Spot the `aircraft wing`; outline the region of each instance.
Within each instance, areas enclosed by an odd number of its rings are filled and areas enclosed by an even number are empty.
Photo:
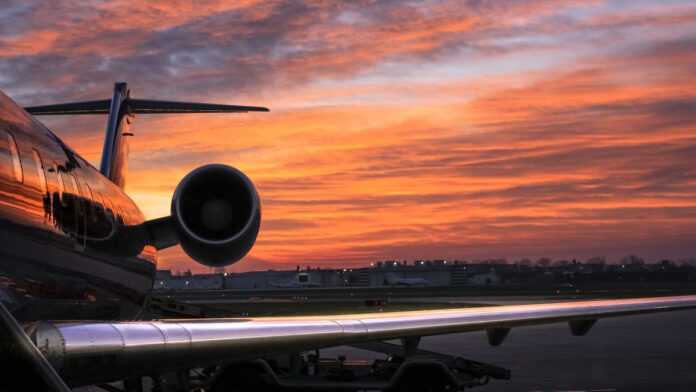
[[[491,344],[498,345],[512,327],[561,322],[569,322],[573,334],[582,335],[600,318],[696,308],[696,295],[689,296],[631,299],[601,300],[544,304],[493,306],[457,309],[336,316],[273,318],[176,320],[164,320],[147,322],[45,323],[38,326],[32,335],[37,346],[56,369],[70,382],[101,382],[121,378],[130,374],[142,374],[209,365],[340,345],[346,345],[400,338],[488,330]]]

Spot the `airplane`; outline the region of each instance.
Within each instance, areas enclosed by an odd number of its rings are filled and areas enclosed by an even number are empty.
[[[179,244],[194,261],[216,268],[240,261],[253,246],[260,228],[261,208],[258,192],[250,179],[240,171],[224,164],[207,164],[188,173],[173,191],[170,216],[148,220],[123,190],[127,177],[128,141],[135,116],[153,114],[267,112],[264,107],[132,99],[127,83],[116,83],[111,99],[22,108],[0,91],[0,330],[1,368],[0,390],[47,390],[61,392],[89,384],[108,391],[142,391],[147,378],[160,390],[347,390],[376,389],[390,391],[421,390],[455,390],[485,383],[491,378],[509,379],[509,372],[499,367],[425,351],[418,346],[423,336],[486,330],[490,345],[500,345],[513,327],[550,323],[567,322],[573,335],[585,335],[599,318],[696,308],[696,296],[623,299],[389,313],[277,318],[154,320],[145,317],[155,275],[157,251]],[[108,116],[100,166],[95,168],[35,118],[40,115],[98,115]],[[344,377],[348,366],[341,360],[330,370],[335,377],[317,378],[326,364],[319,359],[318,349],[346,344],[388,354],[390,359],[373,365],[370,379]],[[396,338],[401,344],[388,343]]]

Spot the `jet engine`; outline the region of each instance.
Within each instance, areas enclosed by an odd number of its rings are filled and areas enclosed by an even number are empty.
[[[184,177],[178,185],[172,198],[171,211],[171,220],[182,248],[191,257],[202,264],[213,267],[226,266],[239,260],[249,252],[255,241],[260,227],[261,211],[259,196],[251,180],[240,171],[230,166],[219,164],[211,164],[197,168]]]

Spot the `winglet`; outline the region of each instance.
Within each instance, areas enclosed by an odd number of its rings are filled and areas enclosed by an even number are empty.
[[[32,115],[70,115],[93,114],[108,114],[112,100],[98,100],[96,101],[88,101],[67,103],[28,107],[23,108]]]

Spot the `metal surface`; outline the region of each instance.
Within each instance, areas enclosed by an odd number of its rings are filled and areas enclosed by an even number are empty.
[[[128,118],[129,114],[124,103],[128,98],[129,91],[126,83],[116,83],[114,87],[113,96],[110,102],[110,106],[109,115],[107,121],[106,130],[100,167],[100,172],[121,188],[125,188],[125,179],[127,168],[128,149],[127,138],[124,138],[124,133],[128,132]]]
[[[247,254],[253,246],[259,231],[261,219],[261,206],[259,197],[255,187],[249,178],[236,168],[221,164],[208,164],[193,170],[183,178],[177,186],[172,199],[171,212],[172,220],[175,225],[182,248],[190,257],[202,264],[213,267],[229,265],[239,260]]]
[[[486,330],[489,343],[492,346],[500,346],[506,338],[510,332],[510,328],[503,328],[498,327],[494,328],[490,328]]]
[[[3,357],[0,361],[4,368],[8,365],[20,367],[10,374],[4,374],[0,382],[0,389],[5,390],[16,387],[33,388],[39,388],[56,392],[69,392],[70,390],[51,365],[33,343],[22,328],[0,301],[0,333],[2,333],[2,340],[9,340],[9,342],[3,342],[5,347],[9,346],[13,349],[3,352]],[[38,376],[41,380],[27,380],[28,377]],[[9,363],[9,359],[14,363]]]
[[[144,247],[137,228],[145,221],[143,215],[127,195],[8,97],[0,93],[0,144],[0,263],[0,300],[20,323],[46,319],[109,319],[130,318],[137,315],[152,285],[155,273],[155,250],[151,247]],[[7,135],[11,135],[17,144],[17,153],[23,174],[21,183],[13,174],[9,151],[6,147]]]
[[[696,296],[590,301],[549,304],[499,306],[477,308],[343,316],[244,319],[194,320],[143,322],[66,324],[44,324],[38,327],[35,336],[36,344],[59,371],[73,383],[105,381],[135,374],[148,374],[153,372],[262,357],[266,355],[285,353],[339,345],[412,336],[422,336],[539,324],[574,320],[696,308]]]
[[[169,101],[134,99],[128,99],[127,104],[131,113],[136,114],[188,113],[234,113],[257,112],[268,112],[269,108],[254,106],[230,105]],[[86,101],[28,107],[24,108],[28,113],[34,115],[72,115],[95,114],[110,114],[112,100],[98,100],[96,101]]]

